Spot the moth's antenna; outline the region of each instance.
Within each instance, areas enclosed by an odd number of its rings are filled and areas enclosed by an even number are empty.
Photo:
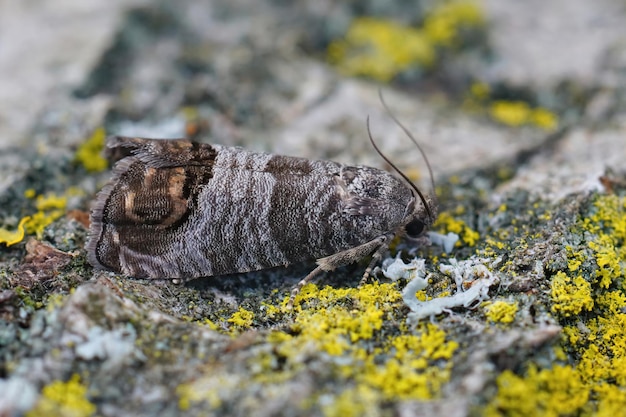
[[[428,205],[424,196],[417,186],[393,163],[391,162],[389,158],[385,156],[375,143],[373,137],[371,133],[369,121],[369,116],[368,114],[366,121],[367,130],[370,141],[374,148],[381,157],[412,187],[416,192],[420,198],[430,219],[432,220],[433,216]]]
[[[417,141],[410,132],[395,116],[391,111],[387,105],[383,97],[381,88],[378,91],[380,100],[388,114],[394,121],[405,133],[411,140],[415,144],[422,156],[426,164],[428,169],[431,182],[432,192],[434,196],[435,193],[435,184],[434,179],[433,172],[427,157],[425,153],[422,148]]]

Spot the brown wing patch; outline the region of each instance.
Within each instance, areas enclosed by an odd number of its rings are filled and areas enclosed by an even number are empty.
[[[209,145],[193,143],[187,140],[165,141],[141,139],[128,139],[116,137],[109,145],[112,149],[130,149],[132,156],[125,157],[116,164],[112,180],[99,194],[91,215],[91,225],[89,242],[87,246],[89,260],[93,265],[122,272],[121,258],[125,256],[125,270],[138,271],[132,275],[153,277],[151,273],[142,273],[141,260],[129,259],[130,254],[145,255],[157,257],[169,251],[170,245],[174,242],[191,215],[197,210],[197,200],[202,187],[212,179],[216,150]],[[161,160],[153,153],[160,147],[177,147],[186,155],[176,154],[172,158],[168,153]]]
[[[103,218],[104,223],[119,225],[151,225],[158,229],[169,227],[184,217],[188,208],[188,202],[184,195],[184,187],[186,176],[185,169],[181,167],[171,168],[155,168],[147,167],[141,163],[135,163],[121,178],[117,185],[110,194],[106,206]]]

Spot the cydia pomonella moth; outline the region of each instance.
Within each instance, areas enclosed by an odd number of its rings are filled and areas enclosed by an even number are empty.
[[[299,284],[297,289],[317,274],[374,255],[365,275],[364,280],[396,234],[404,234],[411,238],[419,238],[435,220],[437,208],[434,197],[426,197],[400,172],[402,180],[385,171],[365,166],[349,166],[334,162],[252,152],[241,148],[197,143],[184,139],[174,140],[112,137],[107,140],[108,156],[116,160],[111,181],[101,190],[91,214],[90,238],[87,247],[89,262],[96,267],[139,278],[189,280],[194,278],[246,272],[316,259],[318,266]]]

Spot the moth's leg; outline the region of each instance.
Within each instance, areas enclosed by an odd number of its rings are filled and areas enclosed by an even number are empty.
[[[318,266],[305,277],[292,289],[289,302],[287,306],[290,310],[293,306],[295,298],[300,291],[302,287],[312,280],[316,276],[322,272],[327,271],[331,271],[341,266],[355,262],[374,252],[374,256],[380,259],[381,254],[387,247],[394,235],[390,234],[382,235],[373,240],[361,245],[318,260]],[[366,271],[366,277],[371,271],[371,267],[376,262],[372,262]]]
[[[311,281],[314,277],[325,271],[322,266],[318,266],[306,276],[292,289],[287,307],[290,311],[292,309],[296,297],[304,285]]]
[[[382,258],[382,254],[388,249],[390,240],[381,245],[374,253],[370,262],[365,270],[362,278],[359,283],[359,287],[365,285],[370,275],[373,268]]]

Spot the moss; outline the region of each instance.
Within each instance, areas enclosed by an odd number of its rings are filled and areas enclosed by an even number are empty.
[[[91,137],[86,141],[80,145],[75,155],[75,161],[82,165],[88,172],[99,172],[105,170],[108,166],[108,162],[101,154],[105,146],[106,134],[105,130],[102,127],[95,130]]]
[[[87,387],[82,384],[78,375],[74,374],[67,382],[55,381],[45,386],[42,391],[40,399],[36,404],[33,409],[26,413],[26,417],[45,416],[74,417],[85,417],[93,415],[96,411],[96,406],[86,398],[87,392]]]

